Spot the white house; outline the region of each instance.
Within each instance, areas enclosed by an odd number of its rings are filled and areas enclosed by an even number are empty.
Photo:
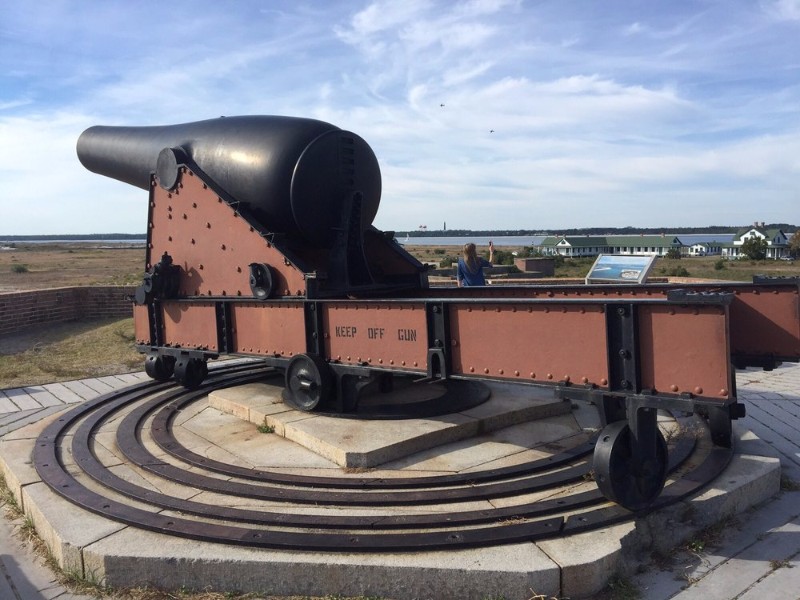
[[[632,255],[645,255],[666,256],[671,249],[677,249],[683,251],[684,246],[677,236],[656,235],[562,236],[551,236],[544,239],[538,247],[541,252],[546,255],[559,255],[567,257],[589,257],[601,254]]]
[[[789,240],[785,233],[779,229],[766,229],[763,222],[759,223],[757,222],[750,227],[738,231],[733,241],[722,246],[722,256],[731,259],[737,259],[745,256],[742,251],[742,247],[748,239],[763,239],[767,241],[766,258],[771,259],[778,259],[789,255]]]
[[[710,256],[722,254],[722,248],[723,244],[720,242],[713,241],[711,242],[701,242],[690,245],[686,249],[686,255],[693,257]]]

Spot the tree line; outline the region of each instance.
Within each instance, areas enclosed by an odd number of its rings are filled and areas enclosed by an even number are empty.
[[[395,232],[395,236],[424,237],[451,237],[488,236],[579,235],[636,235],[640,234],[659,235],[663,233],[676,234],[730,234],[749,226],[714,225],[701,227],[651,227],[647,228],[630,226],[620,227],[598,227],[551,229],[545,230],[523,229],[514,230],[509,229],[476,230],[466,229],[412,230]],[[786,223],[771,223],[764,225],[763,229],[780,229],[786,233],[800,231],[800,226]]]

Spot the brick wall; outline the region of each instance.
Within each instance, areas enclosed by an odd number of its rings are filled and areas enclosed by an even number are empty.
[[[132,316],[132,303],[128,298],[136,289],[132,286],[98,286],[96,287],[72,287],[43,290],[0,293],[0,336],[20,331],[30,326],[59,322],[88,319],[122,318]]]
[[[544,277],[554,277],[554,266],[555,260],[552,258],[544,258],[530,257],[528,258],[515,258],[514,261],[515,266],[524,272],[539,272]]]

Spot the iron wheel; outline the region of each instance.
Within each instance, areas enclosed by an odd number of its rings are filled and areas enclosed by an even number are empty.
[[[283,394],[284,401],[294,408],[303,411],[312,411],[319,406],[327,403],[331,396],[333,379],[329,366],[320,356],[312,354],[300,354],[291,359],[285,373],[285,388]]]
[[[148,376],[157,381],[163,382],[168,380],[173,376],[176,362],[174,357],[165,355],[160,355],[156,353],[149,353],[145,360],[145,370]]]
[[[631,431],[627,421],[622,420],[610,424],[603,429],[594,449],[593,466],[596,483],[606,498],[632,511],[644,509],[657,498],[665,484],[668,465],[668,455],[667,444],[660,430],[656,429],[657,442],[655,458],[638,465],[633,454]]]
[[[174,369],[175,380],[187,389],[195,389],[201,384],[208,374],[208,368],[205,360],[194,358],[190,359],[182,357],[176,361]]]

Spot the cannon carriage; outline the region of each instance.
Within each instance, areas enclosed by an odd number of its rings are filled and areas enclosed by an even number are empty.
[[[224,118],[166,127],[92,127],[78,141],[78,156],[87,169],[149,190],[146,272],[133,300],[136,338],[148,374],[159,381],[173,378],[190,389],[199,386],[207,375],[207,361],[228,355],[257,358],[285,372],[284,402],[300,410],[376,418],[402,418],[451,412],[487,399],[482,381],[491,380],[548,388],[564,400],[589,402],[598,407],[605,426],[595,447],[594,470],[599,489],[610,499],[632,510],[646,508],[659,494],[666,478],[667,448],[656,422],[658,409],[702,414],[708,421],[715,444],[731,445],[731,421],[745,415],[735,393],[734,366],[772,368],[782,361],[800,361],[800,307],[798,279],[759,279],[750,284],[641,285],[533,286],[470,288],[430,288],[422,265],[393,240],[393,235],[372,226],[382,193],[379,163],[367,143],[355,134],[316,120],[266,116]],[[371,410],[359,402],[368,389],[388,390],[406,380],[440,383],[447,391],[433,400]]]

